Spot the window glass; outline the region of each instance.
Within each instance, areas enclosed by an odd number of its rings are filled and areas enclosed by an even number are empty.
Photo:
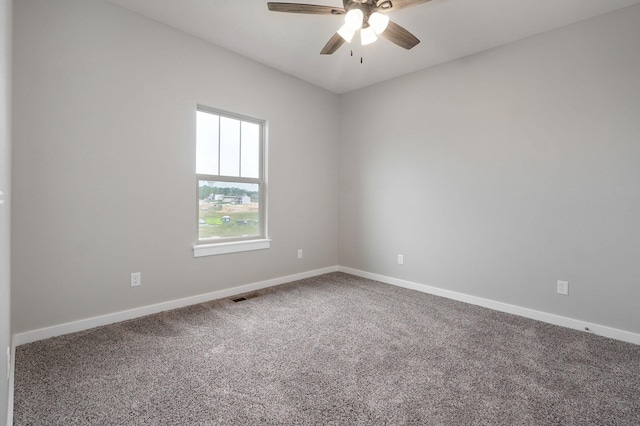
[[[204,181],[199,180],[199,239],[222,238],[255,237],[260,235],[260,222],[259,207],[260,193],[259,184],[253,184],[234,182]]]
[[[232,119],[225,117],[220,117],[220,175],[227,176],[233,176],[238,177],[240,174],[240,134],[241,124],[239,120]]]
[[[253,123],[243,122],[241,129],[241,176],[245,177],[258,178],[260,171],[260,125]]]
[[[196,170],[200,174],[205,174],[218,175],[219,137],[219,117],[215,115],[199,111],[197,113],[197,135],[196,139],[197,143]]]

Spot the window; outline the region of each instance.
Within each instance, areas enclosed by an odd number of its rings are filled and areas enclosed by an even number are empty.
[[[268,248],[270,243],[266,236],[266,186],[264,176],[264,150],[265,126],[264,121],[219,111],[199,106],[197,110],[196,127],[196,176],[197,198],[197,243],[194,249],[194,257]]]

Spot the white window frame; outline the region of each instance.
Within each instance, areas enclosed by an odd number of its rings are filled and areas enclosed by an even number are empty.
[[[266,159],[267,133],[267,121],[224,111],[209,107],[198,105],[196,111],[214,114],[220,117],[229,118],[260,125],[259,154],[259,178],[253,178],[219,175],[195,174],[196,197],[196,243],[193,247],[193,257],[199,257],[266,249],[270,248],[271,241],[268,237],[267,214],[267,163]],[[259,236],[200,239],[199,226],[199,199],[200,195],[199,184],[201,180],[223,182],[253,183],[259,185]],[[220,166],[217,172],[220,173]]]

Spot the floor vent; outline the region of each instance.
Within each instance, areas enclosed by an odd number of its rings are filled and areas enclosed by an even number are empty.
[[[243,297],[235,298],[237,299],[232,299],[233,302],[239,302],[254,298],[258,297],[260,295],[256,294],[250,294],[252,295],[247,295]]]

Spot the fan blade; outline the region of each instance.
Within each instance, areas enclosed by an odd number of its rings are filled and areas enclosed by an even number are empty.
[[[293,13],[310,14],[315,14],[338,15],[346,13],[343,8],[319,5],[292,3],[268,2],[267,5],[270,11]]]
[[[385,31],[381,35],[390,41],[408,50],[420,43],[420,40],[411,33],[404,28],[397,24],[391,21],[389,21],[388,25]]]
[[[393,11],[412,6],[424,3],[431,0],[379,0],[376,2],[376,6],[381,8],[382,11]]]
[[[320,53],[326,55],[332,54],[340,48],[345,42],[344,38],[337,33],[335,33],[327,43],[324,47]]]

